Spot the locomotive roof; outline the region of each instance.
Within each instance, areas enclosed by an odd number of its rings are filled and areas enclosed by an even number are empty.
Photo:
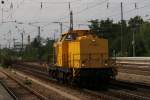
[[[73,30],[73,33],[77,34],[80,33],[90,33],[90,30],[86,30],[82,29],[84,30]],[[63,35],[68,34],[70,33],[68,32],[64,32],[66,33],[62,33]]]

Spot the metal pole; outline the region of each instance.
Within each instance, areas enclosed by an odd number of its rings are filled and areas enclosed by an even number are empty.
[[[3,22],[3,6],[2,8],[2,24]]]
[[[1,58],[1,49],[2,45],[0,43],[0,60]]]
[[[55,47],[53,47],[53,64],[55,64]],[[55,31],[54,33],[54,43],[55,41]]]
[[[4,1],[4,0],[1,1],[2,7],[2,24],[3,22],[3,6],[5,2]]]
[[[41,58],[41,42],[40,38],[41,32],[41,27],[39,25],[38,30],[38,44],[39,42],[38,49],[38,59],[40,62]]]
[[[11,40],[11,30],[9,30],[9,35],[8,33],[9,37],[9,41],[8,39],[9,43],[9,48],[10,50]]]
[[[60,33],[62,34],[63,29],[62,26],[62,22],[60,22]]]
[[[23,39],[24,35],[23,37],[23,32],[21,33],[22,43],[22,52],[23,50]]]
[[[132,43],[133,47],[133,57],[135,57],[135,31],[133,31],[133,39]]]
[[[41,29],[39,25],[38,30],[38,37],[39,43],[40,41]]]
[[[15,49],[16,43],[15,45],[16,41],[15,43],[16,39],[14,38],[13,37],[14,47]]]
[[[123,56],[123,3],[121,1],[121,56]]]
[[[30,44],[30,35],[28,35],[28,40],[27,38],[28,44],[29,46]]]
[[[23,33],[22,31],[21,35],[22,41],[21,49],[22,59],[23,57],[23,36],[24,38]]]
[[[73,12],[71,10],[70,15],[70,33],[74,32],[73,31]]]
[[[70,27],[69,32],[72,33],[73,31],[73,12],[71,10],[70,1],[69,3],[69,9],[70,21]]]
[[[24,34],[24,30],[21,34],[22,43],[21,46],[21,52],[22,62],[23,60],[23,36],[24,38],[23,34],[24,36],[23,32]]]

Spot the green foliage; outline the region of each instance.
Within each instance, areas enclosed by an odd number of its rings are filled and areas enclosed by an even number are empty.
[[[141,25],[140,30],[136,36],[137,36],[136,41],[137,41],[136,45],[137,50],[138,48],[139,50],[136,51],[138,51],[137,54],[139,56],[143,56],[141,55],[146,56],[150,56],[150,23],[149,22],[145,22]],[[139,51],[140,50],[141,50],[141,52]]]
[[[147,22],[143,20],[140,16],[135,16],[137,17],[131,18],[128,22],[128,24],[126,21],[122,21],[122,28],[121,26],[121,22],[116,23],[112,20],[108,19],[99,21],[100,20],[93,20],[91,21],[91,25],[89,25],[89,28],[93,31],[92,33],[102,38],[107,38],[109,41],[109,50],[110,56],[113,56],[114,50],[117,56],[120,56],[121,52],[121,27],[123,30],[122,29],[123,35],[123,56],[133,56],[133,33],[135,33],[135,55],[138,56],[150,56],[150,22]],[[7,67],[11,66],[14,61],[15,58],[21,58],[20,56],[24,55],[23,56],[23,60],[35,61],[39,60],[40,61],[46,61],[48,60],[49,62],[53,61],[53,53],[54,49],[53,46],[54,40],[48,39],[44,39],[37,36],[31,43],[29,46],[28,44],[24,50],[23,50],[22,55],[19,54],[21,53],[13,50],[14,49],[9,49],[3,48],[5,49],[0,50],[0,62],[2,66]]]
[[[40,43],[41,39],[42,38],[38,38],[36,37],[31,44],[31,45],[33,48],[37,48],[41,46],[41,41]]]
[[[109,54],[113,54],[112,53],[115,48],[116,53],[117,52],[121,51],[120,50],[120,46],[119,48],[120,44],[120,37],[119,39],[120,35],[120,28],[121,30],[120,25],[119,23],[113,23],[113,20],[107,19],[108,20],[103,20],[99,21],[97,20],[91,21],[91,25],[89,27],[93,32],[95,34],[100,37],[103,37],[108,39],[109,41],[109,52],[112,52]],[[119,38],[116,38],[117,37]]]
[[[29,86],[32,85],[32,80],[29,80],[26,76],[25,82],[24,80],[24,84]]]
[[[32,85],[32,82],[29,80],[27,80],[23,83],[26,85]]]
[[[26,60],[35,61],[39,60],[42,61],[47,61],[48,57],[48,55],[54,54],[53,53],[53,46],[54,40],[47,39],[45,40],[41,38],[40,37],[40,41],[39,42],[38,38],[35,38],[31,43],[31,45],[27,46],[23,54],[23,59]],[[44,42],[44,45],[41,43]]]
[[[2,66],[7,68],[13,65],[11,64],[16,60],[14,60],[16,53],[9,49],[3,48],[5,49],[0,50],[0,62]]]
[[[22,52],[13,50],[14,49],[9,49],[3,48],[5,49],[0,50],[0,64],[7,67],[12,65],[12,64],[15,60],[16,59],[20,59],[21,61],[21,57],[23,60],[32,61],[47,61],[49,56],[49,59],[50,57],[49,61],[52,61],[53,56],[52,56],[54,48],[53,50],[53,46],[54,40],[51,40],[47,38],[48,39],[44,39],[36,37],[31,43],[31,44],[26,46],[26,47]]]
[[[129,25],[129,27],[134,28],[138,28],[136,27],[141,28],[139,27],[142,23],[143,24],[144,21],[143,20],[140,16],[136,16],[136,17],[130,19],[128,23]]]
[[[150,23],[148,22],[144,22],[144,20],[139,16],[135,16],[137,17],[132,18],[126,23],[127,22],[123,20],[122,23],[122,27],[121,25],[121,22],[115,23],[111,20],[110,19],[104,20],[98,21],[100,20],[93,20],[91,21],[91,25],[89,27],[93,32],[95,34],[100,37],[103,37],[108,39],[109,41],[109,48],[110,56],[112,56],[114,51],[116,52],[117,56],[120,56],[121,48],[121,26],[122,28],[123,36],[123,56],[132,56],[133,54],[133,43],[132,45],[133,37],[133,31],[135,34],[135,50],[136,56],[150,56]]]

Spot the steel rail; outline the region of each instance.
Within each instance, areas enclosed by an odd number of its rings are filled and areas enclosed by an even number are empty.
[[[33,94],[38,97],[42,100],[48,100],[46,97],[40,94],[34,90],[30,88],[27,86],[26,86],[11,76],[6,72],[5,71],[1,71],[1,72],[14,81],[19,85]],[[18,99],[17,98],[17,100],[18,100]]]
[[[129,92],[131,91],[122,90],[124,89],[121,90],[111,89],[108,91],[112,93],[112,95],[116,95],[116,96],[121,98],[125,98],[129,100],[150,100],[150,98],[148,97],[143,96],[133,93]]]
[[[139,96],[140,95],[132,94],[132,93],[127,93],[127,92],[123,91],[124,93],[121,93],[121,91],[120,91],[120,94],[118,94],[119,92],[117,92],[116,94],[120,95],[120,96],[129,96],[129,98],[135,98],[136,99],[138,97],[142,99],[149,100],[150,98],[147,97],[144,97],[144,96]],[[34,73],[40,73],[40,76],[41,76],[41,74],[44,74],[42,75],[43,78],[44,76],[46,77],[47,76],[48,77],[48,75],[46,74],[46,72],[42,72],[42,71],[37,70],[31,67],[30,65],[30,68],[27,68],[27,64],[25,68],[26,70],[33,71]],[[125,85],[128,86],[130,84],[130,86],[131,88],[135,88],[135,87],[131,87],[135,85],[139,85],[134,83],[132,83],[132,84],[128,82],[123,82],[123,83],[121,83],[120,85]],[[139,84],[140,88],[147,88],[146,85],[141,85]],[[102,98],[106,98],[105,95],[102,96]],[[100,93],[97,92],[99,95],[102,95]],[[109,96],[108,99],[111,97]],[[20,67],[24,65],[21,65]],[[91,91],[91,90],[88,90],[88,91]],[[122,82],[121,80],[120,82]],[[113,92],[115,92],[115,90]],[[110,91],[111,92],[112,90]],[[116,86],[116,84],[115,85]],[[117,85],[118,86],[118,84]],[[131,85],[133,85],[131,86]]]
[[[14,94],[12,90],[10,90],[8,86],[4,84],[3,80],[1,80],[0,83],[11,96],[14,100],[19,100],[17,96]]]
[[[43,79],[49,80],[50,81],[54,83],[55,84],[60,85],[64,85],[60,83],[60,84],[56,82],[58,81],[54,80],[49,78],[51,77],[47,76],[49,75],[44,72],[37,70],[36,70],[32,68],[22,67],[23,70],[21,71],[32,74],[33,75],[35,75]],[[110,96],[106,95],[102,93],[97,93],[91,90],[86,89],[84,88],[85,89],[80,89],[77,87],[73,88],[75,89],[79,89],[79,90],[92,95],[97,96],[101,99],[108,100],[120,100],[120,99]]]

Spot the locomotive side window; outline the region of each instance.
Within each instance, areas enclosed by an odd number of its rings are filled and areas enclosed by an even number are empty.
[[[68,35],[67,36],[65,40],[72,40],[73,38],[74,37],[70,34]]]

